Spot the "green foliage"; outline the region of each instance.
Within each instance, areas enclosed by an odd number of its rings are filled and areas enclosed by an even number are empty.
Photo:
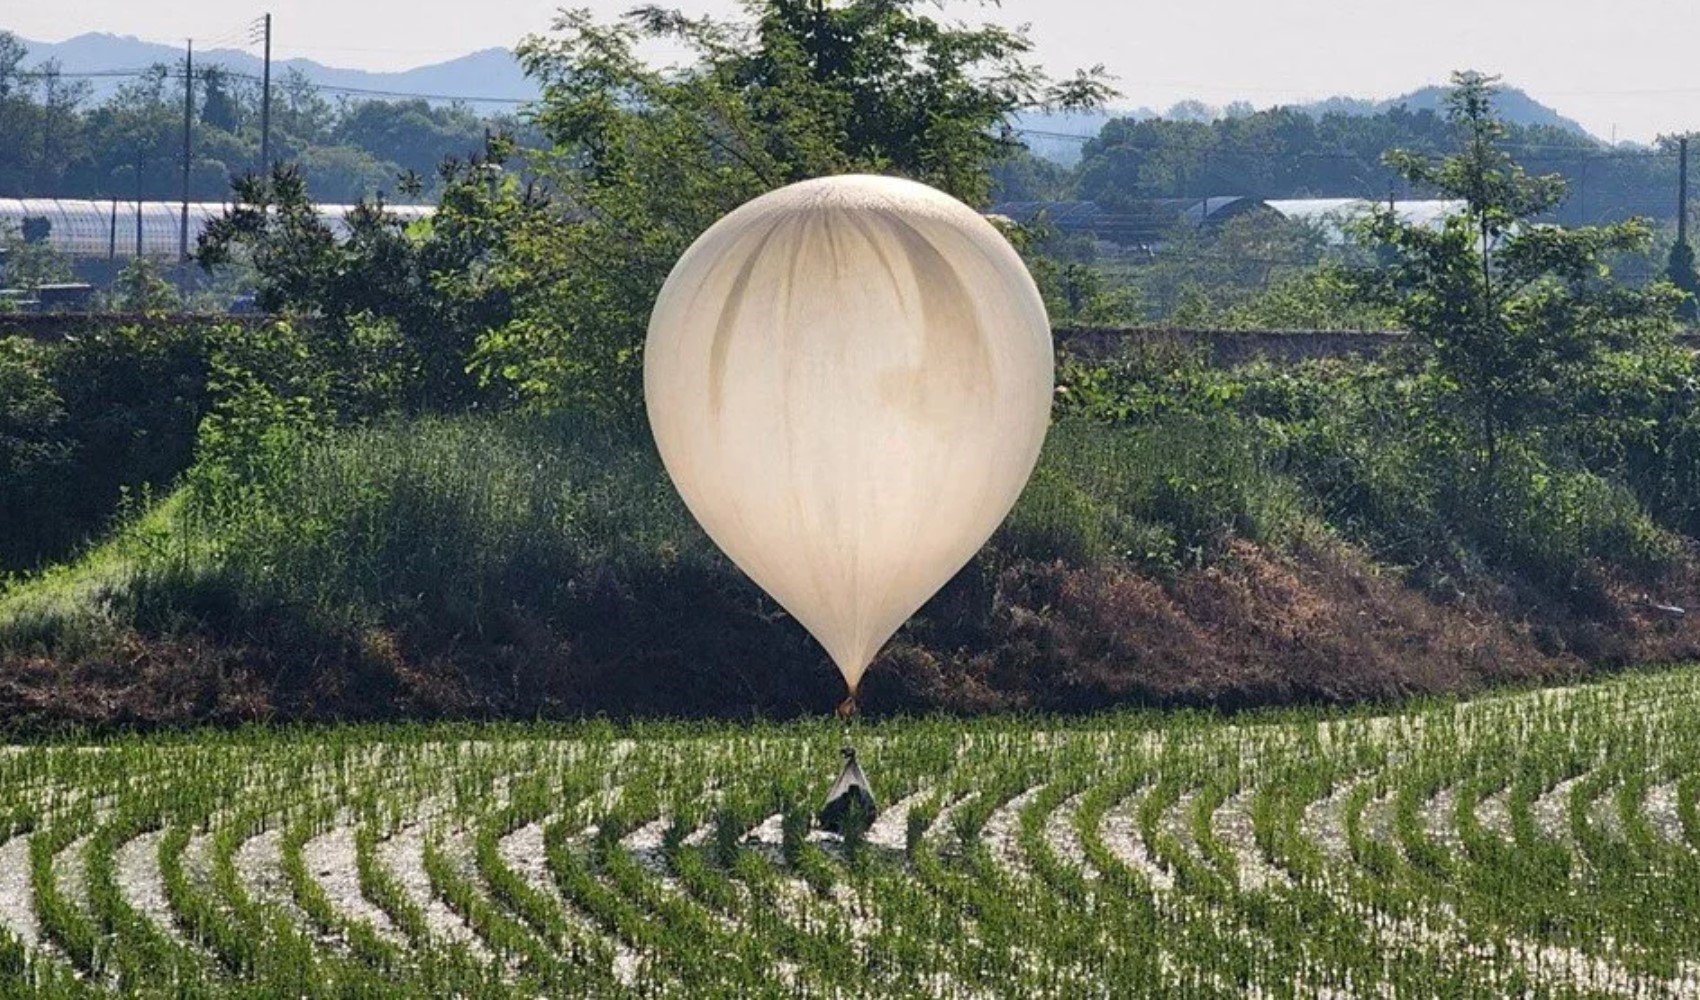
[[[97,322],[55,345],[38,345],[20,338],[0,338],[0,512],[11,530],[0,534],[0,572],[28,568],[45,559],[61,558],[108,526],[128,495],[169,492],[188,468],[202,504],[240,507],[267,470],[336,424],[360,423],[407,407],[418,391],[417,357],[392,319],[358,313],[339,326],[312,320],[238,324],[151,319],[121,326]]]
[[[63,480],[73,448],[61,433],[66,417],[64,404],[49,375],[45,350],[21,338],[0,338],[0,520],[7,528],[0,536],[0,567],[17,566],[32,554],[38,540],[48,533],[57,508],[52,488]]]
[[[1207,230],[1182,222],[1165,235],[1163,249],[1150,264],[1137,269],[1131,280],[1156,316],[1168,316],[1178,326],[1208,326],[1208,316],[1248,302],[1273,285],[1304,278],[1323,260],[1327,245],[1322,231],[1268,212],[1255,212],[1235,217]]]
[[[1114,287],[1098,264],[1089,241],[1069,238],[1042,220],[1036,224],[1024,227],[1007,226],[1004,233],[1022,255],[1045,303],[1047,313],[1054,326],[1111,327],[1137,323],[1143,316],[1144,310],[1137,290],[1128,286]]]
[[[1338,265],[1326,261],[1310,270],[1273,279],[1260,290],[1224,306],[1212,306],[1202,326],[1228,330],[1387,330],[1395,325],[1386,310],[1357,296],[1354,283]]]
[[[1344,310],[1391,318],[1420,338],[1420,349],[1391,356],[1384,364],[1315,363],[1296,368],[1262,365],[1225,373],[1183,356],[1147,352],[1095,362],[1064,358],[1058,406],[1093,421],[1143,426],[1234,415],[1236,428],[1298,481],[1322,521],[1434,583],[1493,566],[1546,586],[1566,587],[1588,563],[1601,560],[1650,574],[1677,556],[1670,530],[1692,532],[1695,504],[1681,497],[1693,479],[1694,359],[1669,345],[1670,287],[1631,288],[1611,279],[1607,257],[1646,245],[1647,231],[1639,222],[1572,231],[1529,221],[1555,204],[1563,190],[1556,178],[1528,178],[1496,144],[1503,132],[1490,113],[1491,82],[1463,74],[1452,104],[1463,152],[1438,161],[1398,153],[1392,159],[1411,180],[1464,200],[1468,210],[1436,230],[1405,224],[1383,211],[1362,227],[1386,248],[1378,266],[1326,267],[1282,280],[1269,293],[1222,308],[1186,291],[1177,310],[1202,324],[1281,326]],[[1208,461],[1193,477],[1202,510],[1237,508],[1208,501]],[[1227,454],[1221,442],[1198,443],[1198,456]],[[1266,484],[1248,496],[1277,496]]]
[[[1429,373],[1438,417],[1456,422],[1448,433],[1473,450],[1485,495],[1498,487],[1501,460],[1518,437],[1562,421],[1569,403],[1609,351],[1656,343],[1669,332],[1674,297],[1668,284],[1634,288],[1611,281],[1606,259],[1610,254],[1646,248],[1651,232],[1638,219],[1608,226],[1565,229],[1533,221],[1562,200],[1565,185],[1557,176],[1530,177],[1499,147],[1506,129],[1492,114],[1493,80],[1474,73],[1457,74],[1447,113],[1459,136],[1462,151],[1437,160],[1404,152],[1389,153],[1389,162],[1411,181],[1464,201],[1466,208],[1437,231],[1398,220],[1389,210],[1377,213],[1365,225],[1365,233],[1390,251],[1381,265],[1358,273],[1365,297],[1390,309],[1404,328],[1428,341]]]
[[[1026,35],[995,26],[967,27],[922,14],[917,0],[861,0],[828,6],[808,0],[759,0],[740,21],[697,19],[657,7],[641,7],[616,24],[599,23],[586,10],[564,13],[551,36],[529,38],[519,49],[520,59],[544,91],[533,117],[553,150],[534,165],[572,215],[566,224],[548,215],[515,220],[496,277],[515,299],[514,317],[482,338],[474,361],[484,377],[535,399],[572,402],[627,416],[637,412],[642,340],[653,299],[667,273],[689,242],[730,209],[767,190],[814,176],[860,171],[904,175],[933,184],[973,204],[983,203],[990,189],[989,167],[1006,150],[996,131],[1014,111],[1046,102],[1076,105],[1100,99],[1106,90],[1094,75],[1050,87],[1031,64]],[[638,49],[657,40],[684,49],[683,68],[663,71],[644,63]]]
[[[126,491],[168,486],[191,461],[197,424],[206,408],[207,346],[229,333],[214,324],[172,325],[145,323],[135,326],[91,328],[55,346],[38,346],[18,338],[0,339],[0,436],[5,472],[0,484],[0,518],[8,527],[0,536],[0,571],[28,568],[46,559],[60,558],[108,524]]]
[[[1085,421],[1064,421],[1052,429],[1041,464],[994,545],[1037,560],[1060,558],[1076,566],[1119,560],[1161,574],[1217,560],[1238,537],[1278,546],[1291,538],[1303,518],[1302,502],[1290,483],[1279,476],[1259,453],[1257,443],[1230,414],[1179,414],[1136,427],[1113,430]]]
[[[442,199],[432,219],[411,225],[385,210],[383,201],[363,202],[347,217],[348,238],[341,240],[319,219],[302,173],[294,166],[279,166],[268,179],[246,177],[235,182],[236,205],[203,232],[196,255],[204,267],[214,270],[239,259],[251,264],[258,276],[258,304],[267,311],[309,315],[323,362],[348,373],[353,383],[340,393],[343,415],[393,406],[413,411],[461,409],[484,399],[466,366],[478,333],[507,322],[512,314],[509,299],[489,258],[514,229],[543,214],[547,203],[535,189],[506,174],[501,165],[514,150],[505,139],[493,138],[485,154],[441,165]]]
[[[159,265],[150,257],[138,256],[132,258],[120,271],[114,283],[107,307],[114,311],[128,313],[149,313],[170,311],[179,305],[177,290],[160,274]]]
[[[275,476],[318,435],[330,418],[324,380],[307,338],[288,322],[265,324],[244,336],[217,343],[210,352],[207,391],[212,404],[198,427],[195,462],[189,477],[192,495],[202,512],[214,509],[244,510],[264,501],[266,491],[280,488]]]
[[[24,231],[12,229],[8,222],[0,222],[0,286],[17,288],[32,292],[41,285],[69,281],[73,276],[68,260],[43,239]]]
[[[599,428],[593,419],[558,419],[542,422],[429,421],[355,431],[307,444],[295,414],[280,412],[292,402],[251,386],[215,440],[244,463],[228,481],[241,487],[240,501],[221,505],[198,523],[224,556],[237,599],[260,608],[280,602],[308,607],[325,627],[426,622],[475,634],[502,618],[504,608],[522,607],[553,614],[588,572],[618,572],[621,566],[654,567],[688,553],[701,560],[712,552],[662,482],[659,466],[628,432]]]
[[[1069,196],[1073,173],[1056,162],[1019,147],[993,163],[990,172],[991,186],[988,199],[994,204],[1016,201],[1039,201],[1063,199]]]
[[[1674,531],[1692,536],[1696,506],[1690,497],[1698,404],[1693,358],[1685,352],[1613,352],[1599,358],[1589,390],[1572,401],[1569,420],[1548,422],[1541,434],[1514,438],[1490,481],[1484,483],[1478,456],[1444,412],[1451,384],[1436,376],[1422,358],[1393,357],[1381,364],[1341,361],[1250,365],[1230,371],[1208,366],[1199,357],[1175,351],[1145,350],[1090,362],[1066,357],[1059,371],[1059,409],[1089,421],[1155,430],[1232,418],[1233,434],[1220,439],[1195,439],[1175,452],[1201,512],[1210,510],[1212,468],[1244,483],[1243,500],[1217,510],[1298,509],[1431,585],[1458,586],[1492,568],[1564,592],[1589,563],[1604,563],[1654,575],[1679,555]],[[1226,460],[1237,448],[1262,457],[1249,467]],[[1254,518],[1235,523],[1235,532],[1257,538]],[[1128,480],[1139,481],[1152,458],[1130,465]],[[1257,475],[1259,466],[1281,470],[1275,480]],[[1279,499],[1295,488],[1301,501]]]
[[[1391,328],[1397,321],[1383,305],[1363,300],[1351,278],[1350,266],[1364,262],[1366,251],[1353,243],[1339,243],[1320,227],[1283,217],[1271,211],[1254,210],[1202,228],[1188,222],[1172,226],[1154,252],[1107,253],[1095,250],[1084,236],[1065,241],[1048,234],[1043,225],[1029,264],[1044,289],[1049,272],[1077,263],[1106,294],[1122,303],[1120,322],[1128,325],[1155,324],[1194,329],[1327,330]],[[1053,307],[1053,320],[1069,322],[1066,299],[1060,313]]]
[[[0,31],[0,132],[9,139],[0,149],[0,195],[173,200],[179,196],[183,98],[181,65],[153,65],[124,81],[110,96],[91,102],[88,81],[72,79],[50,61],[21,70],[27,49],[9,32]],[[274,159],[306,165],[315,200],[348,204],[394,188],[396,176],[409,172],[424,177],[430,194],[436,194],[434,167],[444,158],[475,154],[488,130],[531,136],[524,123],[512,114],[482,115],[461,103],[435,106],[423,100],[326,99],[298,69],[285,69],[273,82],[271,153]],[[260,95],[258,85],[235,76],[222,65],[196,59],[195,140],[190,175],[190,198],[215,201],[225,196],[229,178],[260,167]]]
[[[1266,199],[1347,196],[1382,199],[1392,190],[1403,198],[1433,197],[1433,189],[1409,186],[1397,166],[1383,161],[1385,151],[1398,148],[1436,156],[1454,147],[1456,136],[1444,110],[1397,106],[1369,113],[1275,107],[1242,115],[1203,116],[1210,120],[1184,120],[1172,111],[1158,118],[1112,118],[1082,148],[1082,159],[1074,170],[1074,196],[1094,200],[1112,212],[1138,211],[1142,202],[1154,198],[1196,198],[1234,194]],[[1506,125],[1505,144],[1535,159],[1551,159],[1572,185],[1585,180],[1589,197],[1554,207],[1555,220],[1568,226],[1595,223],[1630,213],[1669,218],[1674,161],[1673,141],[1662,140],[1657,154],[1627,157],[1596,138],[1555,126]],[[1495,109],[1503,102],[1503,94],[1493,100]]]

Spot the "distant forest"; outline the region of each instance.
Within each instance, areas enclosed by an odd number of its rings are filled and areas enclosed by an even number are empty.
[[[30,197],[178,199],[182,192],[184,92],[182,63],[155,66],[125,81],[108,97],[95,101],[88,80],[61,75],[53,64],[23,69],[27,47],[9,32],[0,32],[0,197]],[[486,130],[503,131],[525,140],[528,127],[513,115],[484,115],[462,105],[433,104],[424,100],[329,99],[304,75],[291,70],[272,79],[271,157],[298,163],[307,177],[315,200],[349,203],[381,191],[397,198],[402,175],[416,175],[423,186],[419,194],[428,201],[439,183],[435,170],[444,157],[465,157],[482,149]],[[229,196],[231,176],[258,169],[261,155],[261,88],[259,82],[215,64],[195,65],[190,199],[221,201]]]
[[[1364,109],[1277,108],[1257,112],[1242,104],[1220,115],[1110,118],[1096,136],[1061,137],[1081,144],[1081,158],[1069,167],[1022,150],[1022,143],[1056,145],[1037,117],[1010,133],[1012,154],[994,170],[993,202],[1086,198],[1117,212],[1144,198],[1243,195],[1262,198],[1428,196],[1403,184],[1381,158],[1394,147],[1428,154],[1451,147],[1454,139],[1442,114],[1400,105],[1367,114]],[[156,65],[97,101],[87,80],[58,73],[52,62],[25,70],[26,45],[9,33],[0,34],[0,196],[174,199],[181,195],[184,96],[182,64]],[[417,197],[430,201],[439,183],[436,167],[447,157],[465,157],[482,149],[486,131],[507,132],[523,146],[535,145],[535,130],[518,114],[486,114],[467,106],[416,100],[328,98],[313,81],[292,70],[273,78],[272,157],[300,165],[315,200],[346,203],[381,192],[393,199],[414,188],[401,178],[418,177]],[[1571,194],[1554,216],[1565,224],[1586,224],[1640,216],[1669,221],[1675,215],[1677,170],[1673,137],[1661,138],[1652,150],[1612,147],[1561,124],[1506,125],[1505,146],[1530,172],[1563,174]],[[256,80],[210,63],[194,69],[193,133],[189,193],[196,201],[227,198],[230,178],[258,168],[260,159],[260,87]]]
[[[996,169],[996,201],[1092,199],[1110,211],[1124,210],[1143,198],[1243,195],[1260,198],[1359,197],[1372,199],[1429,197],[1433,193],[1410,188],[1382,159],[1390,148],[1430,154],[1455,147],[1456,135],[1441,113],[1397,106],[1372,114],[1281,108],[1240,112],[1205,121],[1194,118],[1112,118],[1084,144],[1079,162],[1069,168],[1029,155],[1016,155]],[[1566,177],[1569,195],[1555,216],[1565,224],[1585,224],[1641,216],[1658,219],[1675,218],[1677,182],[1676,137],[1662,137],[1652,150],[1610,147],[1586,135],[1555,125],[1507,124],[1502,146],[1533,174],[1556,173]]]

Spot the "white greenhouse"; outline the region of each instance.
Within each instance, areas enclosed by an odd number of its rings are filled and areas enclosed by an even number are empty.
[[[181,202],[26,198],[0,198],[0,232],[23,233],[27,222],[47,221],[46,242],[56,250],[73,258],[113,258],[140,255],[172,258],[178,254],[183,206]],[[209,221],[222,215],[229,206],[218,202],[189,202],[188,207],[188,244],[191,252]],[[319,215],[339,237],[346,232],[346,218],[355,205],[318,205]],[[430,215],[431,206],[386,206],[386,211],[409,221]]]
[[[1346,225],[1366,215],[1373,209],[1388,204],[1357,198],[1306,198],[1302,199],[1269,199],[1262,203],[1284,217],[1309,223],[1320,227],[1334,243],[1344,242]],[[1460,200],[1426,199],[1392,201],[1393,213],[1402,222],[1439,230],[1446,219],[1465,210],[1465,203]]]

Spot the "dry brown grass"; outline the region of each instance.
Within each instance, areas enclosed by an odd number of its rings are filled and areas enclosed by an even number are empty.
[[[966,569],[878,659],[863,685],[867,712],[1090,711],[1125,705],[1208,706],[1227,710],[1302,703],[1347,704],[1476,691],[1493,685],[1570,680],[1600,669],[1700,657],[1700,620],[1659,611],[1652,603],[1700,603],[1700,570],[1685,562],[1648,598],[1646,585],[1592,570],[1583,598],[1560,606],[1501,589],[1441,601],[1406,584],[1349,546],[1329,541],[1304,543],[1286,555],[1241,540],[1217,563],[1162,582],[1128,569],[1021,561],[993,575],[978,567]],[[613,587],[594,595],[573,621],[548,623],[516,614],[476,646],[455,635],[374,630],[344,639],[303,641],[304,631],[282,620],[235,638],[196,634],[126,638],[112,648],[68,662],[16,655],[0,662],[0,716],[23,731],[79,726],[134,728],[244,721],[611,716],[785,716],[826,712],[842,694],[836,673],[793,621],[740,589],[705,577],[652,588]]]

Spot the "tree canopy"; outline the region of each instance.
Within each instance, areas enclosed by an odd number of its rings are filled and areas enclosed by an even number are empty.
[[[28,49],[14,35],[0,30],[0,159],[0,197],[35,197],[174,199],[181,194],[183,75],[182,64],[147,67],[96,102],[86,81],[69,79],[53,61],[29,70],[22,68]],[[273,81],[272,152],[274,158],[306,164],[310,194],[318,201],[349,203],[381,191],[396,192],[396,176],[408,170],[430,180],[442,159],[478,153],[487,129],[527,137],[524,124],[517,117],[483,115],[466,106],[413,100],[330,100],[300,72],[290,69]],[[223,200],[232,177],[260,169],[260,86],[216,63],[195,65],[194,137],[189,196],[199,200]]]
[[[515,298],[515,319],[483,337],[474,361],[481,373],[534,398],[588,400],[617,412],[636,412],[643,331],[656,291],[684,248],[719,217],[758,194],[807,177],[854,172],[890,173],[928,182],[974,205],[987,202],[993,165],[1018,147],[1006,134],[1011,117],[1022,109],[1044,106],[1081,107],[1099,102],[1110,92],[1099,70],[1058,83],[1048,80],[1030,60],[1031,42],[1024,33],[992,25],[960,26],[929,16],[920,0],[749,0],[740,19],[691,18],[678,11],[650,5],[608,24],[581,10],[563,13],[552,34],[526,39],[519,58],[544,89],[533,118],[548,147],[531,166],[556,198],[557,214],[536,213],[517,220],[497,271]],[[682,65],[660,69],[641,60],[637,49],[650,41],[668,41],[689,53]]]

